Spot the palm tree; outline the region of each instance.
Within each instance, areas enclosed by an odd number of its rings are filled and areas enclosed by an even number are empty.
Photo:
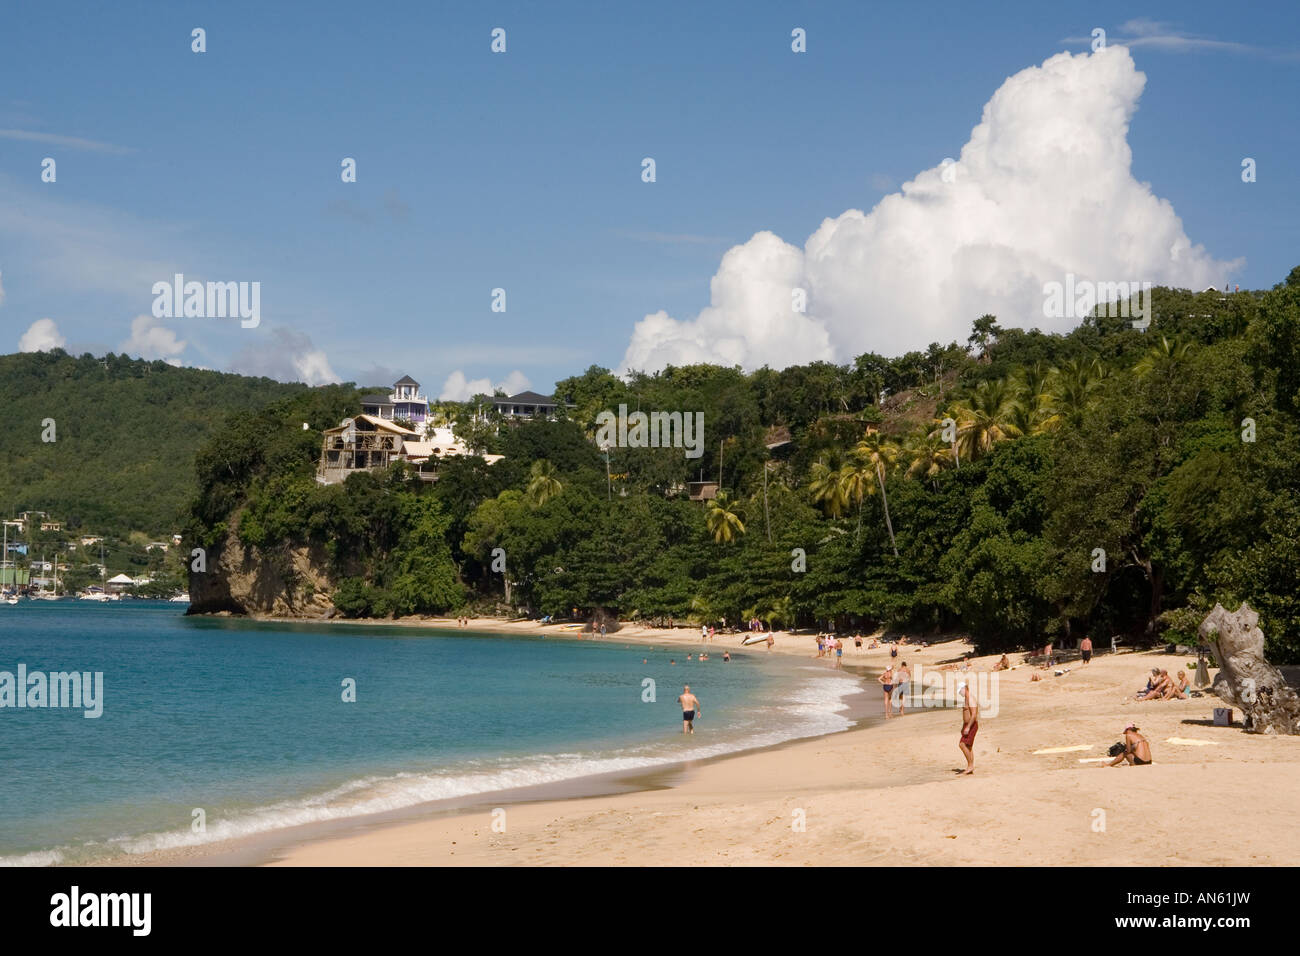
[[[819,460],[810,467],[809,489],[813,502],[821,507],[830,518],[839,518],[847,508],[848,502],[844,495],[839,469]]]
[[[891,441],[884,438],[879,431],[869,430],[861,441],[856,444],[853,455],[856,460],[872,470],[879,484],[885,519],[895,557],[898,553],[889,510],[884,478],[886,469],[892,468],[897,459],[898,447]],[[855,470],[854,482],[857,487],[861,488],[861,468]],[[861,511],[861,499],[859,490],[859,522]]]
[[[773,602],[763,618],[769,626],[774,629],[774,622],[779,621],[787,625],[794,621],[794,611],[791,598],[787,595]]]
[[[860,536],[863,503],[866,496],[874,493],[874,469],[870,462],[863,457],[855,455],[852,459],[843,464],[838,473],[839,490],[846,503],[856,504],[858,515],[857,526],[855,532],[855,544]]]
[[[1133,370],[1136,375],[1143,378],[1158,374],[1162,376],[1170,376],[1188,356],[1194,344],[1190,342],[1180,342],[1176,339],[1170,339],[1162,335],[1159,344],[1152,347],[1135,365]]]
[[[716,543],[730,543],[746,531],[741,515],[725,492],[719,492],[717,496],[709,502],[706,518],[706,526]]]
[[[557,476],[556,468],[547,460],[541,459],[533,462],[530,471],[530,477],[527,487],[527,494],[534,507],[540,507],[548,501],[562,493],[563,487]]]
[[[1053,381],[1053,405],[1057,422],[1076,428],[1081,425],[1083,416],[1097,401],[1100,387],[1107,371],[1097,358],[1087,359],[1072,359],[1061,364]]]
[[[718,615],[711,599],[706,597],[702,594],[697,594],[690,600],[690,608],[699,623],[706,624],[717,619]]]
[[[1015,421],[1021,416],[1015,391],[1007,379],[983,380],[966,399],[955,404],[949,412],[957,424],[958,451],[962,459],[972,461],[986,454],[999,442],[1020,437],[1022,433]]]
[[[1022,435],[1037,434],[1055,427],[1059,420],[1054,405],[1054,385],[1058,370],[1044,362],[1040,361],[1023,367],[1014,374],[1010,383],[1016,394],[1016,401],[1011,410],[1012,423]]]
[[[944,470],[953,465],[952,450],[943,439],[940,430],[931,432],[919,431],[911,436],[902,449],[902,456],[909,463],[904,475],[910,479],[929,479],[933,484],[937,484],[937,476]]]

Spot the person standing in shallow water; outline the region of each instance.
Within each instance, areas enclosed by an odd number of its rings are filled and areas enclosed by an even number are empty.
[[[682,708],[683,734],[694,734],[693,721],[701,712],[699,699],[691,691],[689,685],[684,685],[684,693],[677,698]]]
[[[905,707],[910,691],[911,675],[909,667],[906,661],[903,661],[898,671],[896,680],[899,711],[899,716],[905,715]]]
[[[886,718],[892,717],[892,695],[894,687],[894,673],[892,665],[887,667],[883,674],[878,678],[878,682],[882,685],[884,693],[884,714]]]

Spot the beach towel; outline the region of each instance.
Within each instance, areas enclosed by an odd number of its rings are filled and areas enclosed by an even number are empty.
[[[1080,751],[1092,749],[1092,745],[1082,744],[1078,745],[1045,748],[1033,751],[1032,754],[1049,754],[1069,752]]]
[[[1195,746],[1218,745],[1216,741],[1192,738],[1171,737],[1166,739],[1165,743],[1188,746]]]

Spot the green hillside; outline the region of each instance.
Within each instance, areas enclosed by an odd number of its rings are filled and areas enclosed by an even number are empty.
[[[506,458],[490,466],[471,458],[446,461],[435,484],[421,482],[403,465],[322,487],[313,478],[320,437],[292,426],[336,419],[342,397],[319,390],[234,421],[197,457],[200,491],[186,539],[221,549],[232,531],[301,607],[317,592],[285,559],[289,548],[314,548],[328,564],[334,608],[349,617],[444,613],[468,606],[498,612],[703,623],[761,618],[780,625],[967,633],[981,653],[1076,640],[1197,643],[1196,627],[1216,601],[1234,609],[1244,600],[1258,611],[1272,661],[1300,662],[1300,429],[1300,273],[1299,267],[1270,291],[1227,293],[1154,288],[1151,327],[1141,332],[1126,318],[1096,313],[1065,333],[1000,328],[995,316],[975,317],[967,344],[939,343],[894,359],[867,353],[846,364],[815,363],[778,370],[692,365],[621,378],[598,366],[556,384],[568,420],[488,423],[481,442]],[[605,459],[593,440],[600,413],[621,408],[703,415],[701,454],[619,438]],[[712,501],[689,500],[690,482],[704,478],[721,486]],[[265,590],[246,599],[252,611],[266,611]]]
[[[87,354],[77,358],[59,350],[0,356],[0,403],[6,411],[6,426],[0,433],[0,510],[6,517],[25,510],[45,511],[71,529],[123,535],[132,529],[156,536],[174,530],[178,515],[196,491],[194,464],[195,452],[232,412],[261,408],[276,399],[303,392],[306,386],[145,361],[110,354],[100,359]],[[54,419],[54,442],[42,441],[45,419]]]

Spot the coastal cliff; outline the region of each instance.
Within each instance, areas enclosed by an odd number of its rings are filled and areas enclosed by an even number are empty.
[[[311,619],[334,616],[335,609],[330,596],[335,586],[327,572],[328,556],[323,545],[299,546],[279,545],[269,550],[246,545],[240,541],[237,528],[232,527],[218,547],[208,552],[206,571],[190,571],[189,593],[192,600],[187,614],[231,613],[245,615]]]

